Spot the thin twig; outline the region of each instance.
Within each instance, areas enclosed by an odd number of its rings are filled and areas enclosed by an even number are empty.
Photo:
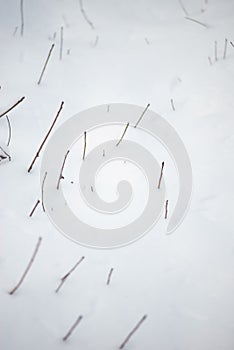
[[[168,215],[168,200],[166,200],[165,209],[165,219],[167,219]]]
[[[99,36],[96,36],[95,41],[93,45],[93,47],[96,47],[98,43],[99,39]]]
[[[4,154],[8,157],[9,161],[11,161],[11,157],[0,145],[0,150],[1,148],[2,152],[4,152]]]
[[[208,28],[208,25],[204,23],[190,17],[185,17],[185,19],[189,20],[196,23],[201,25],[202,26],[206,28]]]
[[[83,161],[85,159],[86,147],[86,131],[84,131],[84,143],[83,156]]]
[[[116,146],[118,146],[123,139],[124,136],[129,126],[129,121],[125,127],[124,131],[119,141],[117,142]]]
[[[6,114],[6,118],[8,126],[8,137],[7,146],[9,146],[11,139],[11,126],[10,121],[7,115]]]
[[[105,149],[103,149],[103,154],[102,154],[104,158],[105,156]]]
[[[185,16],[189,16],[189,15],[182,1],[180,0],[178,0],[181,7],[185,15]]]
[[[18,26],[16,26],[13,33],[13,36],[15,36],[17,32],[18,28]]]
[[[23,0],[21,0],[20,3],[20,10],[21,24],[21,36],[23,36],[24,32],[24,17],[23,4]]]
[[[230,43],[234,48],[234,45],[232,41],[230,41]]]
[[[175,108],[173,99],[170,100],[171,104],[172,110],[175,111]]]
[[[162,179],[164,166],[164,160],[161,165],[161,170],[159,179],[158,184],[158,189],[160,189]]]
[[[42,183],[41,193],[42,205],[43,210],[45,213],[44,200],[44,184],[47,176],[47,172],[45,172],[44,177]]]
[[[145,320],[147,317],[147,315],[144,315],[141,319],[137,324],[128,335],[121,345],[120,345],[119,349],[123,349],[129,340],[132,336],[137,330]]]
[[[143,117],[147,110],[150,106],[149,102],[147,105],[140,116],[134,127],[135,128],[136,128]]]
[[[217,41],[215,41],[214,44],[214,49],[215,61],[219,60],[218,59],[217,50]]]
[[[65,155],[62,166],[60,172],[59,178],[57,183],[57,187],[56,187],[58,191],[60,183],[60,182],[63,177],[62,175],[64,168],[66,160],[67,157],[70,151],[68,150]]]
[[[110,283],[112,274],[114,269],[112,268],[111,268],[108,275],[107,282],[106,284],[109,285]]]
[[[82,319],[83,317],[81,314],[72,326],[67,333],[62,339],[64,341],[66,341],[72,333],[74,330],[78,325]]]
[[[212,65],[212,61],[210,57],[208,57],[208,62],[209,60],[210,65]]]
[[[45,143],[53,128],[59,116],[64,104],[64,101],[62,101],[58,111],[54,120],[50,128],[42,142],[33,160],[28,169],[28,172],[30,172],[36,160],[39,156],[40,152],[42,149]]]
[[[40,202],[40,200],[37,200],[37,201],[29,215],[29,217],[32,217],[33,214]]]
[[[225,38],[224,48],[223,59],[226,59],[227,51],[227,46],[228,40],[229,39]]]
[[[110,110],[110,105],[108,103],[107,108],[107,112],[111,111]]]
[[[94,192],[94,189],[92,185],[91,187],[90,187],[92,192]]]
[[[1,114],[0,113],[0,118],[4,116],[4,115],[8,113],[14,108],[22,102],[25,98],[25,96],[23,97],[19,100],[12,106],[6,110],[6,111]]]
[[[11,295],[13,295],[23,282],[34,261],[39,249],[42,239],[42,237],[39,237],[34,251],[32,256],[30,260],[28,265],[27,265],[26,269],[23,274],[16,286],[8,293]]]
[[[37,84],[40,85],[41,81],[45,71],[47,65],[53,49],[55,45],[54,43],[52,44],[47,57],[44,65],[40,76]]]
[[[60,31],[60,60],[62,60],[63,50],[63,26],[61,26]]]
[[[85,258],[83,255],[74,266],[62,277],[60,282],[58,286],[55,291],[57,294],[58,292],[61,288],[67,279],[70,275],[77,267]]]
[[[83,4],[83,0],[79,0],[80,10],[85,20],[89,25],[91,28],[92,29],[94,30],[95,28],[93,24],[88,17],[84,9]]]

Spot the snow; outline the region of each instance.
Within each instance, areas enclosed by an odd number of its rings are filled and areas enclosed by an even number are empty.
[[[0,211],[0,232],[1,242],[0,265],[1,282],[0,297],[0,347],[4,350],[57,350],[68,349],[101,350],[117,349],[127,335],[145,313],[148,317],[126,346],[126,349],[197,350],[232,350],[234,342],[234,279],[233,195],[232,190],[234,174],[233,168],[234,48],[230,44],[233,39],[234,0],[182,1],[189,16],[206,24],[208,28],[185,19],[179,1],[159,0],[119,0],[83,1],[84,8],[96,29],[91,29],[81,14],[78,0],[24,1],[24,36],[20,36],[20,1],[0,1],[1,44],[0,67],[0,114],[24,95],[26,100],[9,113],[12,129],[12,138],[9,148],[6,147],[8,129],[5,117],[0,119],[0,145],[10,153],[12,161],[1,162]],[[163,216],[151,231],[133,244],[114,250],[96,250],[83,247],[69,240],[56,230],[39,206],[31,219],[28,215],[41,194],[40,181],[40,155],[30,175],[27,170],[63,99],[66,103],[57,123],[56,128],[79,111],[101,104],[119,102],[145,106],[150,102],[152,109],[164,117],[177,131],[187,148],[193,168],[194,186],[191,207],[183,223],[172,235],[166,235],[166,224]],[[114,200],[116,184],[126,169],[136,189],[144,176],[123,165],[114,163],[112,168],[103,169],[97,179],[98,192],[107,200]],[[160,163],[162,158],[168,166],[165,176],[170,216],[178,190],[175,171],[166,152],[147,136],[138,132],[137,141],[150,149]],[[33,265],[20,289],[12,296],[8,293],[18,281],[30,259],[39,236],[43,237],[40,249]],[[130,221],[141,212],[145,196],[145,184],[139,186],[133,210],[123,220]],[[82,257],[86,256],[84,260],[68,279],[58,294],[54,292],[62,276]],[[45,60],[53,41],[55,46],[40,86],[36,85]],[[84,318],[69,339],[63,343],[62,338],[80,314]],[[59,60],[60,26],[64,27],[63,60]],[[88,153],[95,142],[100,142],[100,134],[94,133],[88,147]],[[77,154],[77,165],[81,162],[82,148],[78,142],[74,150]],[[64,189],[72,203],[72,185],[64,182]],[[121,135],[121,127],[108,130],[108,135]],[[228,39],[227,59],[223,59],[224,38]],[[218,42],[218,61],[214,62],[214,41]],[[114,270],[110,285],[105,284],[111,266]],[[69,166],[75,156],[74,151],[69,160],[65,178],[71,174]],[[93,224],[98,226],[101,222],[95,217]],[[175,112],[171,107],[171,97],[175,105]],[[127,133],[126,138],[133,139],[134,135]],[[88,220],[88,214],[83,212],[84,220]],[[208,55],[212,60],[212,66],[208,60]]]

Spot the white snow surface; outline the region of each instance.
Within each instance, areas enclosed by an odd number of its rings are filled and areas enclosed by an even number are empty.
[[[230,43],[234,38],[234,0],[182,0],[189,17],[205,23],[206,27],[187,19],[178,0],[83,0],[84,9],[95,28],[91,28],[82,16],[78,0],[24,0],[24,35],[20,36],[20,0],[0,0],[0,35],[1,43],[0,66],[0,114],[24,95],[26,99],[8,114],[12,129],[11,146],[6,147],[8,131],[5,117],[0,118],[0,144],[12,157],[11,163],[5,160],[0,166],[0,321],[0,350],[76,350],[116,350],[127,335],[145,313],[148,317],[125,347],[130,350],[232,350],[234,346],[234,245],[233,222],[234,78],[234,48]],[[166,220],[162,217],[155,227],[137,242],[122,248],[110,250],[98,250],[86,248],[69,240],[56,230],[40,206],[30,219],[29,214],[36,201],[41,195],[40,178],[40,155],[30,175],[27,170],[63,99],[64,107],[55,128],[81,110],[105,103],[122,102],[145,106],[150,102],[152,109],[164,117],[177,131],[187,148],[193,168],[194,186],[190,209],[183,223],[172,235],[165,235]],[[169,201],[169,216],[173,209],[178,189],[176,174],[167,153],[140,131],[137,141],[150,149],[157,159],[166,161],[165,179]],[[112,168],[103,169],[97,178],[97,192],[108,201],[115,200],[118,176],[124,172],[124,162],[114,162]],[[140,215],[147,190],[142,174],[126,165],[128,177],[132,177],[137,201],[127,215],[122,217],[122,224],[133,221],[135,215]],[[76,191],[72,188],[72,168],[78,170],[82,155],[82,141],[78,142],[68,162],[62,185],[75,212]],[[15,286],[27,266],[39,236],[43,238],[38,254],[24,282],[13,296],[8,292]],[[86,257],[56,295],[55,290],[62,276],[82,257]],[[53,42],[55,46],[41,84],[37,84],[45,59]],[[84,318],[65,343],[62,338],[80,314]],[[105,137],[105,131],[101,137],[97,133],[87,139],[88,151]],[[63,57],[60,61],[60,26],[64,27]],[[100,222],[95,215],[91,224],[110,227],[111,221]],[[108,135],[116,134],[117,139],[123,130],[117,126],[108,131]],[[110,286],[105,285],[110,267],[114,268]],[[224,39],[228,38],[227,57],[223,59]],[[87,223],[92,217],[89,210],[81,216]],[[215,63],[214,48],[215,40],[218,48],[218,59]],[[113,225],[120,225],[120,221],[113,219]],[[175,112],[171,106],[170,99],[174,100]],[[124,137],[131,139],[131,132]]]

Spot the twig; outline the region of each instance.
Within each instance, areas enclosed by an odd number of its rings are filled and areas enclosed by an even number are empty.
[[[145,314],[137,324],[128,335],[121,345],[120,345],[119,349],[123,349],[131,337],[137,330],[145,320],[147,318],[147,314],[146,316]]]
[[[95,43],[94,41],[93,47],[96,47],[98,43],[99,39],[99,36],[96,36]]]
[[[215,41],[214,43],[214,47],[215,61],[219,60],[218,59],[217,52],[217,41]]]
[[[21,36],[23,36],[24,32],[24,17],[23,4],[23,0],[21,0],[20,3],[20,10],[21,24]]]
[[[86,147],[86,131],[84,131],[84,143],[83,156],[83,161],[85,159]]]
[[[208,28],[208,25],[204,23],[190,17],[185,17],[185,19],[189,20],[196,23],[201,25],[202,26],[206,28]]]
[[[122,140],[129,126],[129,121],[125,127],[124,131],[120,139],[117,143],[116,146],[118,146]]]
[[[230,41],[230,43],[234,48],[234,45],[232,41]]]
[[[105,150],[103,148],[103,157],[105,157]]]
[[[60,31],[60,60],[62,60],[63,50],[63,26],[61,26]]]
[[[47,172],[45,172],[45,173],[42,184],[41,192],[42,206],[44,212],[45,212],[44,201],[44,184],[47,176]]]
[[[91,186],[91,191],[94,192],[93,186]]]
[[[173,99],[170,100],[171,104],[172,110],[175,111],[175,108]]]
[[[72,333],[74,330],[78,325],[82,319],[83,317],[81,314],[72,326],[67,333],[62,339],[64,341],[66,341]]]
[[[107,282],[106,284],[109,285],[110,283],[111,277],[114,269],[112,268],[111,268],[108,275]]]
[[[140,116],[134,127],[135,128],[136,128],[143,117],[147,110],[150,106],[149,102],[147,105]]]
[[[30,213],[29,217],[32,217],[33,214],[40,202],[40,200],[37,200],[37,201],[32,210]]]
[[[18,28],[18,26],[16,26],[13,33],[13,36],[15,36],[17,32]]]
[[[91,28],[92,29],[94,30],[95,28],[93,24],[89,19],[84,9],[83,4],[83,0],[79,0],[80,10],[85,20],[89,25]]]
[[[226,37],[225,39],[224,48],[223,59],[226,59],[227,51],[227,45],[228,41]]]
[[[6,110],[6,111],[1,114],[0,113],[0,118],[4,116],[4,115],[8,113],[19,104],[25,99],[25,96],[23,97],[19,100],[12,106]]]
[[[165,209],[165,219],[167,219],[168,215],[168,200],[166,200]]]
[[[6,116],[7,121],[8,125],[8,131],[9,129],[8,136],[7,146],[9,146],[11,139],[11,126],[10,121],[7,115]]]
[[[164,166],[164,160],[161,165],[161,170],[159,179],[158,184],[158,189],[160,189],[162,179]]]
[[[42,237],[39,237],[33,254],[30,260],[28,265],[27,265],[26,269],[23,274],[16,286],[8,293],[11,295],[13,295],[23,282],[34,261],[39,249],[42,239]]]
[[[67,157],[70,151],[68,150],[65,155],[62,166],[60,172],[59,178],[57,183],[57,187],[56,187],[58,191],[60,183],[60,182],[63,177],[62,175],[64,168],[66,160]]]
[[[212,65],[212,61],[210,57],[208,57],[208,62],[209,60],[210,65]]]
[[[30,172],[36,160],[39,156],[40,152],[42,149],[45,143],[53,128],[56,122],[63,107],[64,103],[64,101],[62,101],[58,111],[54,120],[50,128],[42,142],[33,160],[28,169],[28,172]]]
[[[182,1],[180,0],[178,0],[181,7],[186,17],[187,16],[189,15]]]
[[[47,65],[53,49],[55,45],[54,43],[52,44],[47,57],[44,65],[39,79],[37,84],[40,85],[41,81],[45,71]]]
[[[60,283],[56,289],[55,292],[58,293],[58,292],[61,288],[67,279],[70,275],[77,267],[85,258],[83,255],[76,264],[62,277]]]
[[[2,152],[4,152],[4,154],[8,157],[9,161],[11,161],[11,157],[0,145],[0,150],[1,148]]]

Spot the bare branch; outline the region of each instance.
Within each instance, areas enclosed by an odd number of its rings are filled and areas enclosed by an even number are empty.
[[[165,219],[167,219],[168,215],[168,200],[166,200],[165,209]]]
[[[137,330],[145,320],[147,317],[147,315],[144,315],[141,319],[133,329],[128,335],[121,345],[120,345],[119,349],[123,349],[129,340],[132,336]]]
[[[83,4],[83,0],[79,0],[80,10],[85,20],[89,25],[91,28],[92,29],[94,30],[95,28],[93,24],[89,19],[84,9]]]
[[[48,63],[50,57],[53,49],[55,45],[54,43],[52,44],[47,57],[44,65],[40,76],[37,84],[40,85],[41,81],[43,76]]]
[[[7,146],[9,146],[11,139],[11,126],[10,121],[7,115],[6,114],[6,118],[8,126],[8,137]]]
[[[185,19],[196,23],[206,28],[208,28],[208,25],[204,23],[190,17],[185,17]]]
[[[8,113],[14,108],[22,102],[25,98],[26,97],[22,97],[21,99],[17,101],[14,105],[9,108],[4,112],[1,114],[0,113],[0,118],[7,114]]]
[[[29,217],[32,217],[33,214],[40,202],[40,200],[37,200],[37,201],[32,210],[30,213]]]
[[[129,121],[125,127],[124,131],[119,141],[117,142],[116,146],[118,146],[121,142],[122,141],[125,134],[129,126]]]
[[[84,131],[84,143],[83,156],[83,161],[85,159],[86,147],[86,131]]]
[[[58,293],[58,292],[61,288],[67,279],[71,274],[78,266],[85,258],[83,255],[74,266],[62,277],[60,283],[56,289],[55,292]]]
[[[68,150],[65,155],[61,169],[59,177],[57,184],[57,191],[59,188],[60,182],[63,177],[62,175],[64,168],[67,157],[70,151]]]
[[[164,166],[164,161],[163,161],[161,166],[161,170],[159,179],[158,184],[158,189],[160,189],[162,179]]]
[[[172,110],[175,111],[175,108],[173,99],[170,100],[171,104]]]
[[[189,15],[182,1],[180,0],[178,0],[181,7],[185,15],[185,16],[189,16]]]
[[[70,336],[74,330],[78,325],[82,319],[83,317],[81,314],[72,326],[67,333],[62,339],[64,341],[66,341]]]
[[[150,106],[149,102],[147,105],[140,116],[134,127],[135,129],[137,127],[143,117],[147,110]]]
[[[107,285],[109,285],[111,280],[112,274],[114,269],[112,268],[111,268],[108,275],[107,281]]]

